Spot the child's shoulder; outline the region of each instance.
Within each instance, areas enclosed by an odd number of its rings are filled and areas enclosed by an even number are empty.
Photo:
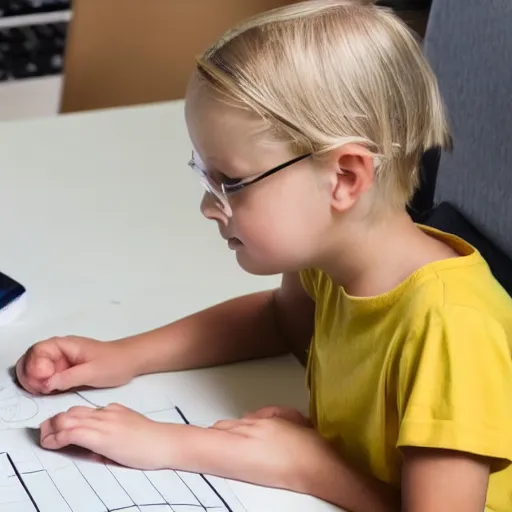
[[[458,317],[462,319],[472,317],[485,319],[492,323],[498,323],[508,332],[508,336],[512,338],[512,299],[495,278],[485,260],[477,250],[458,237],[437,231],[436,235],[457,251],[460,256],[434,262],[419,270],[404,299],[408,302],[411,315],[420,310],[426,313],[430,311],[447,320]]]
[[[418,345],[435,342],[457,347],[477,344],[501,346],[511,355],[512,349],[512,299],[493,276],[486,262],[476,250],[467,255],[437,262],[422,269],[417,280],[407,290],[396,305],[397,311],[402,316],[402,321],[414,334],[407,339],[416,341]]]
[[[300,273],[301,283],[321,308],[338,308],[348,307],[350,315],[365,322],[370,318],[369,326],[375,327],[382,320],[390,330],[406,332],[424,332],[431,331],[441,325],[453,332],[465,332],[468,326],[473,326],[478,321],[482,330],[498,328],[503,330],[510,346],[512,346],[512,299],[493,276],[486,262],[478,251],[462,240],[450,235],[436,233],[441,237],[445,236],[450,245],[456,249],[460,256],[436,261],[426,265],[416,271],[394,289],[377,297],[359,298],[349,297],[341,287],[335,285],[329,275],[319,269],[308,269]],[[339,313],[336,317],[341,321],[347,321],[347,316]]]

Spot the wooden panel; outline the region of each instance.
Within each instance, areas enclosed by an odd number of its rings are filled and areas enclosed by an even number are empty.
[[[74,15],[70,27],[66,55],[64,84],[61,102],[61,113],[169,100],[183,97],[187,81],[195,65],[194,56],[202,51],[229,27],[249,16],[267,9],[294,2],[283,0],[75,0],[73,5]]]

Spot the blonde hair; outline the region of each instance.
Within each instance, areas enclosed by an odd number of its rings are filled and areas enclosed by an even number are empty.
[[[319,155],[352,141],[365,145],[377,158],[375,183],[385,201],[402,208],[409,202],[418,184],[420,159],[425,150],[434,146],[448,147],[450,139],[443,106],[436,80],[415,38],[406,25],[387,9],[376,7],[372,2],[360,0],[308,0],[257,15],[229,31],[201,55],[197,60],[199,74],[207,84],[228,98],[260,115],[277,135],[291,141],[296,152]]]

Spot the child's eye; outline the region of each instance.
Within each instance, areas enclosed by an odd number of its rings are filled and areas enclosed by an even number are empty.
[[[223,175],[221,175],[220,178],[221,183],[224,185],[229,187],[232,186],[239,184],[242,180],[241,178],[231,178],[227,176]]]

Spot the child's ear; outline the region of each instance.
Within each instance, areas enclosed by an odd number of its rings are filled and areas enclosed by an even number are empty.
[[[343,146],[332,153],[332,168],[336,170],[335,177],[333,171],[332,206],[335,210],[341,212],[346,211],[351,208],[366,191],[373,186],[375,176],[374,163],[374,157],[368,149],[359,144],[351,143]]]

